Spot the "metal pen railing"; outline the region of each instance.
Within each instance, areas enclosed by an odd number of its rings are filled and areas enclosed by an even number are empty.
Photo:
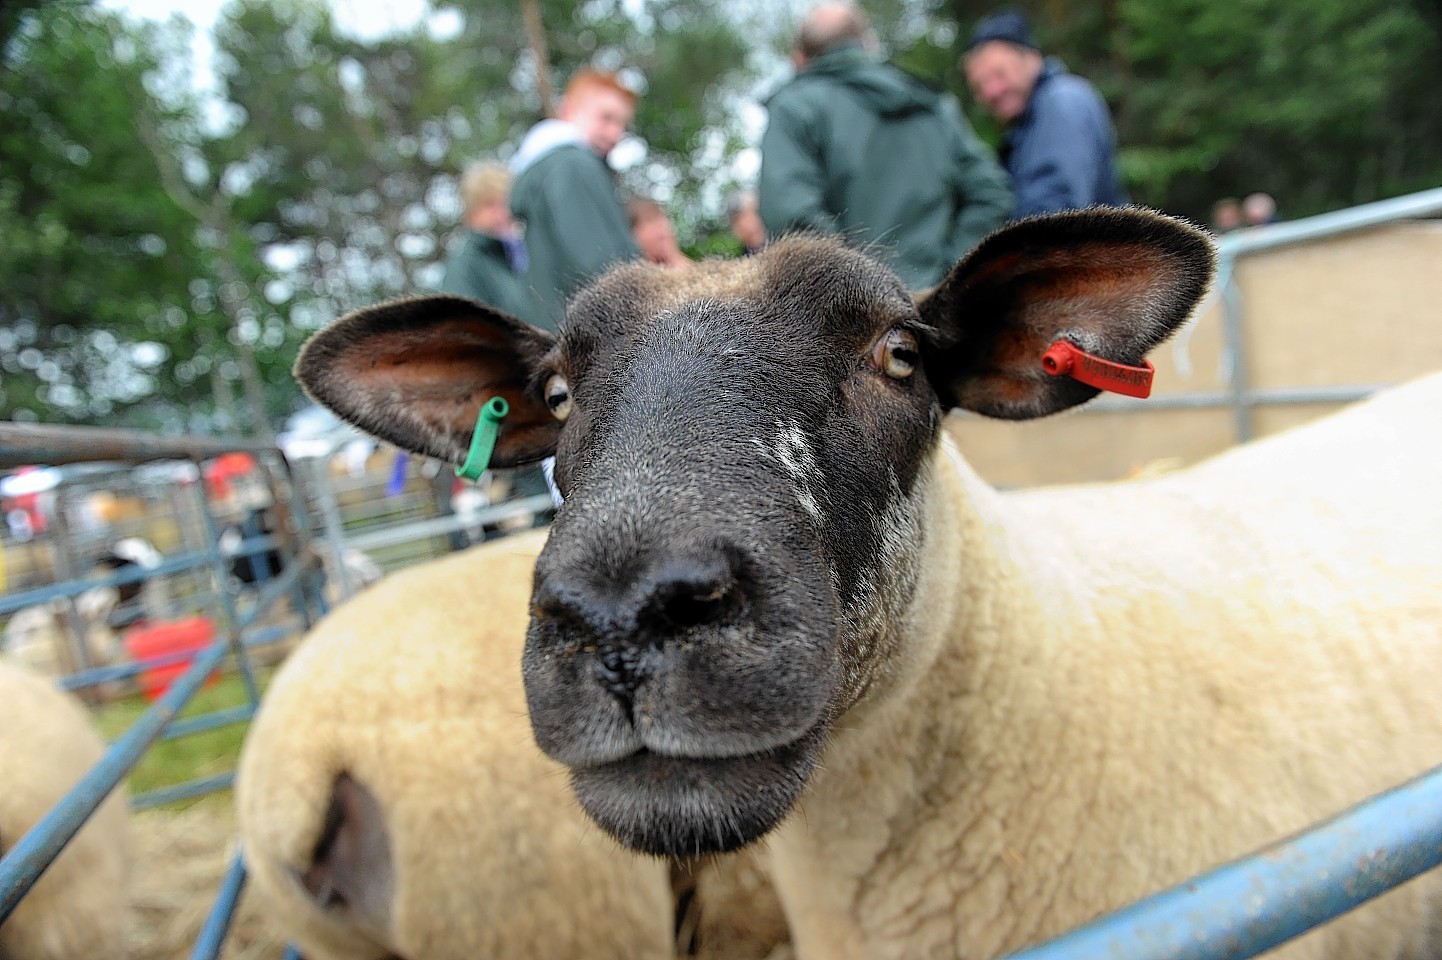
[[[0,924],[4,921],[82,827],[157,740],[188,735],[246,721],[260,702],[247,648],[273,638],[273,632],[246,632],[286,594],[304,594],[304,581],[318,565],[314,554],[302,551],[262,588],[250,611],[241,616],[225,584],[227,571],[203,483],[194,486],[207,541],[207,548],[162,559],[154,569],[118,571],[108,576],[77,579],[0,596],[0,613],[58,599],[70,599],[96,587],[116,587],[188,569],[210,568],[221,597],[224,633],[202,650],[144,659],[130,664],[82,670],[60,684],[72,691],[119,679],[127,679],[156,666],[192,660],[191,664],[57,804],[0,857]],[[0,423],[0,469],[38,463],[61,465],[107,461],[135,464],[178,458],[200,461],[238,450],[279,460],[289,478],[290,466],[276,448],[242,441],[170,438],[128,431]],[[177,721],[180,712],[229,656],[243,680],[245,705]],[[208,793],[231,785],[232,773],[196,779],[138,795],[131,806],[141,808]],[[295,514],[303,535],[309,523],[301,504]]]
[[[1238,262],[1257,254],[1341,236],[1398,222],[1442,215],[1442,187],[1302,219],[1233,232],[1217,238],[1218,271],[1214,289],[1219,297],[1226,386],[1222,389],[1163,395],[1141,400],[1109,395],[1094,400],[1077,411],[1083,415],[1139,410],[1230,408],[1232,412],[1234,442],[1242,443],[1254,437],[1253,411],[1260,406],[1348,403],[1361,400],[1389,384],[1368,383],[1286,388],[1253,388],[1248,381],[1249,359],[1245,335],[1245,301],[1236,277]]]
[[[1012,954],[1007,960],[1081,960],[1086,957],[1113,960],[1235,960],[1252,957],[1285,943],[1442,864],[1442,772],[1442,767],[1363,803],[1311,829],[1124,908],[1044,944]]]

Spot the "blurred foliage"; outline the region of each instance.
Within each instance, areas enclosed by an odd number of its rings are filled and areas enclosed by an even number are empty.
[[[194,358],[197,346],[224,335],[216,310],[193,301],[191,284],[206,273],[195,222],[162,191],[153,157],[138,137],[132,113],[133,98],[145,96],[142,78],[159,70],[162,55],[189,39],[156,25],[125,29],[113,15],[65,3],[42,7],[11,37],[0,86],[0,302],[0,416],[42,415],[45,420],[96,421],[129,406],[139,422],[157,422],[160,403],[187,404],[197,395],[176,373],[177,366]]]
[[[135,23],[79,0],[0,0],[0,417],[116,423],[176,430],[244,430],[256,426],[237,401],[253,356],[255,390],[273,424],[301,402],[288,369],[300,340],[347,309],[435,284],[459,214],[455,175],[473,158],[505,159],[543,111],[533,53],[519,0],[435,0],[432,18],[380,40],[361,41],[339,29],[324,0],[232,0],[216,26],[216,91],[201,95],[189,75],[190,28],[184,23]],[[1433,106],[1442,54],[1439,7],[1428,0],[1318,0],[1303,6],[1277,0],[1033,0],[1024,4],[1045,50],[1097,84],[1116,115],[1124,173],[1134,199],[1201,220],[1216,197],[1266,189],[1290,218],[1442,184],[1442,113]],[[623,185],[666,203],[685,249],[699,256],[737,253],[719,210],[748,139],[743,109],[774,87],[802,0],[717,5],[706,0],[536,0],[545,32],[548,78],[555,91],[584,63],[621,71],[642,93]],[[957,58],[973,23],[994,5],[982,0],[872,0],[867,5],[884,48],[899,65],[969,100]],[[994,143],[1002,131],[971,105],[978,130]]]

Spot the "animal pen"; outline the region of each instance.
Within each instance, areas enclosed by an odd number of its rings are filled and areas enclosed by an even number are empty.
[[[402,566],[450,549],[461,531],[545,510],[550,498],[529,498],[464,515],[432,516],[418,502],[365,512],[378,499],[327,471],[328,455],[292,461],[279,448],[242,441],[167,437],[113,430],[0,424],[0,472],[39,463],[71,470],[57,493],[50,566],[40,581],[0,595],[0,618],[28,607],[57,606],[65,628],[60,685],[91,699],[169,667],[176,676],[54,809],[0,858],[0,924],[84,823],[156,742],[247,723],[260,702],[257,669],[356,587],[342,560],[348,548],[390,553],[383,566]],[[1201,436],[1194,458],[1353,399],[1442,362],[1442,343],[1404,355],[1362,356],[1360,371],[1327,369],[1325,383],[1308,380],[1322,359],[1337,360],[1321,332],[1254,329],[1268,297],[1287,289],[1253,255],[1360,241],[1387,254],[1391,243],[1442,251],[1442,223],[1418,219],[1442,215],[1442,189],[1222,238],[1220,278],[1212,305],[1174,347],[1166,379],[1184,386],[1146,401],[1098,400],[1093,412],[1066,419],[1066,438],[1033,430],[1030,439],[1102,452],[1112,459],[1032,457],[1066,465],[1071,474],[1035,477],[1004,442],[992,442],[992,426],[963,417],[950,424],[987,478],[1000,485],[1112,478],[1175,449],[1179,430]],[[1442,863],[1442,769],[1381,794],[1307,831],[1153,896],[1015,957],[1217,958],[1243,958],[1271,949]],[[201,613],[215,620],[213,636],[189,650],[138,656],[123,664],[97,663],[77,601],[90,590],[133,586],[147,580],[167,584],[159,609]],[[160,557],[148,568],[129,564],[102,576],[83,569],[98,543],[92,530],[75,527],[65,499],[125,487],[152,519],[145,531],[161,530]],[[259,484],[252,490],[271,510],[271,528],[242,527],[240,544],[221,549],[231,491],[213,482],[214,465],[238,454],[251,458]],[[190,956],[219,957],[246,878],[243,859],[235,852]],[[229,770],[134,794],[131,807],[145,808],[227,789],[235,774]],[[214,672],[223,668],[237,677],[245,702],[197,716],[179,717]],[[1129,420],[1134,446],[1119,443],[1115,417],[1164,417],[1184,417],[1151,425]],[[254,590],[236,584],[229,562],[248,557]],[[1436,305],[1438,278],[1424,272],[1419,302]],[[1196,390],[1196,367],[1216,369],[1216,383]]]

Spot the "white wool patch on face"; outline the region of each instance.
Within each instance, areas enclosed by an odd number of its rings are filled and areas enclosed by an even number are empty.
[[[813,489],[821,477],[814,452],[805,434],[797,422],[779,420],[774,423],[778,431],[773,438],[768,452],[776,461],[791,480],[798,502],[819,528],[823,522],[823,516]]]
[[[873,515],[872,522],[879,546],[875,560],[863,574],[857,599],[843,611],[842,635],[844,664],[842,683],[844,702],[852,703],[862,694],[879,663],[887,659],[902,641],[917,583],[917,562],[925,541],[924,515],[931,478],[928,470],[918,479],[910,494],[904,494],[894,469],[889,471],[890,494],[886,509]]]

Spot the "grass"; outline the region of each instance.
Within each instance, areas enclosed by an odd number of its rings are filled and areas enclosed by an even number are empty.
[[[159,740],[152,744],[126,780],[132,795],[177,784],[199,777],[212,776],[234,770],[248,724],[239,723],[171,740]],[[243,684],[238,674],[230,673],[221,676],[213,685],[203,687],[181,712],[180,717],[195,717],[216,711],[244,705],[247,701]],[[137,693],[114,701],[95,709],[96,724],[103,736],[112,741],[124,734],[152,705]],[[273,670],[257,669],[256,680],[263,690]]]

